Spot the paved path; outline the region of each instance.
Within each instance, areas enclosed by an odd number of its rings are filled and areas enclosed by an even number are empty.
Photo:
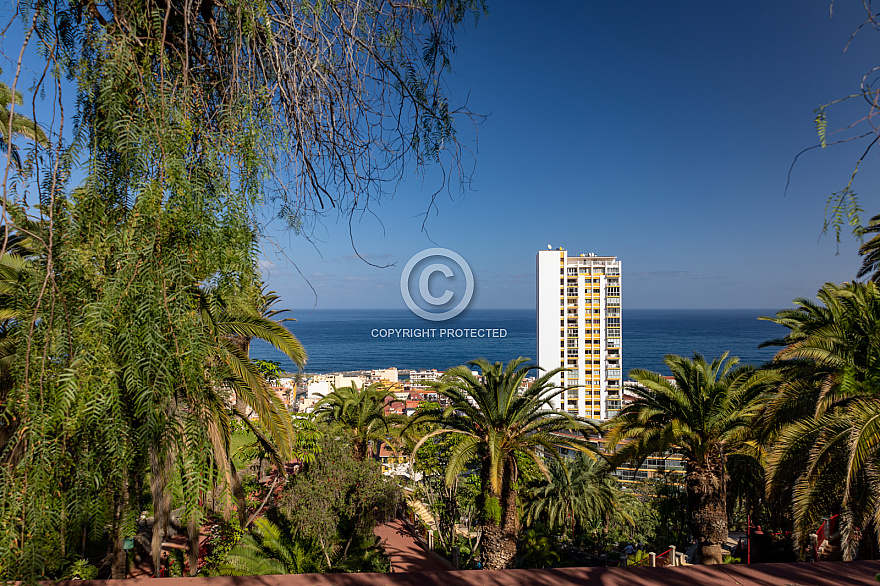
[[[409,572],[430,572],[449,571],[444,565],[421,548],[402,521],[396,519],[375,528],[374,533],[382,539],[386,552],[389,556],[392,569],[394,573]]]

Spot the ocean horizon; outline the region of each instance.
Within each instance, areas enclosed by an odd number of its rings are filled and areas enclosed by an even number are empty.
[[[403,309],[318,309],[291,312],[296,321],[284,323],[304,346],[309,357],[304,372],[321,373],[385,368],[446,370],[479,357],[505,362],[521,356],[534,360],[536,354],[536,311],[528,309],[482,309],[469,310],[451,320],[439,322],[424,320]],[[757,348],[762,342],[784,336],[788,329],[771,322],[761,321],[757,317],[775,315],[777,309],[624,309],[622,317],[623,369],[625,373],[637,367],[668,374],[663,358],[666,354],[692,355],[697,351],[709,360],[726,352],[748,364],[759,365],[770,360],[779,348]],[[252,358],[277,361],[285,371],[296,371],[295,365],[285,356],[261,340],[254,340],[250,350]]]

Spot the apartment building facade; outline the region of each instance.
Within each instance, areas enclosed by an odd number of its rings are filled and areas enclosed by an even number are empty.
[[[621,263],[615,256],[599,256],[592,253],[569,256],[564,248],[537,252],[537,330],[538,364],[548,370],[559,367],[569,370],[556,376],[556,383],[570,388],[554,400],[555,407],[583,417],[600,420],[609,418],[616,414],[621,407],[622,371]]]

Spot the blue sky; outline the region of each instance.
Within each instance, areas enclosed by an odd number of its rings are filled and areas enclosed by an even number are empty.
[[[782,308],[798,296],[813,296],[823,282],[850,280],[859,265],[856,241],[846,233],[840,245],[820,235],[827,196],[845,185],[864,146],[852,144],[806,153],[794,169],[788,194],[784,194],[786,175],[795,154],[818,141],[812,123],[816,106],[858,91],[861,77],[875,65],[880,32],[864,29],[844,52],[848,39],[865,17],[859,0],[837,0],[830,17],[830,0],[788,0],[775,2],[635,1],[491,2],[489,14],[460,33],[450,83],[453,99],[488,117],[476,130],[463,118],[458,126],[460,141],[475,153],[470,186],[461,194],[457,186],[440,196],[423,232],[421,217],[437,184],[437,172],[408,176],[392,198],[352,225],[353,240],[362,256],[388,268],[373,267],[354,256],[347,222],[328,218],[308,239],[281,230],[277,221],[269,230],[262,261],[268,285],[292,308],[405,308],[399,285],[401,269],[412,255],[434,245],[454,250],[467,260],[476,278],[475,308],[534,308],[535,298],[535,253],[549,244],[572,251],[616,255],[623,261],[623,301],[629,308]],[[879,212],[876,155],[865,163],[854,185],[868,216]],[[845,125],[866,112],[862,101],[829,112],[829,129]]]
[[[280,233],[276,239],[286,258],[267,247],[264,264],[269,285],[283,294],[287,306],[299,308],[404,308],[399,289],[401,267],[418,251],[435,245],[455,250],[468,261],[476,278],[475,308],[532,308],[535,302],[535,253],[550,244],[578,253],[613,254],[623,260],[623,302],[630,308],[782,308],[798,296],[812,297],[823,282],[850,280],[859,266],[856,241],[847,233],[838,249],[833,237],[820,238],[826,197],[844,186],[863,147],[850,145],[806,153],[794,169],[788,194],[784,194],[786,175],[796,153],[818,141],[812,123],[816,106],[857,91],[862,75],[872,68],[880,32],[863,30],[844,53],[850,35],[864,19],[860,2],[835,2],[833,17],[825,0],[777,2],[495,2],[488,15],[459,37],[452,84],[454,96],[488,117],[475,133],[463,123],[459,137],[477,153],[471,190],[442,196],[423,233],[420,218],[434,184],[431,175],[409,179],[377,211],[382,223],[369,216],[352,226],[359,253],[390,268],[373,268],[354,256],[346,223],[328,222],[315,232],[316,243]],[[868,216],[879,212],[876,165],[870,157],[854,185]],[[861,104],[829,111],[829,129],[864,114]]]
[[[369,216],[354,226],[355,243],[363,256],[396,266],[378,270],[353,257],[346,224],[327,223],[314,244],[283,235],[279,241],[304,278],[288,262],[267,250],[267,280],[292,306],[330,308],[404,307],[399,291],[400,268],[412,254],[435,244],[457,251],[470,263],[478,285],[473,307],[525,308],[534,307],[534,255],[549,243],[579,253],[615,254],[624,262],[624,302],[630,308],[784,307],[796,296],[812,296],[823,282],[851,279],[859,263],[856,242],[848,235],[838,248],[833,238],[820,238],[826,197],[845,184],[862,147],[850,145],[806,153],[795,168],[788,194],[784,194],[786,175],[795,154],[817,141],[812,122],[816,106],[857,91],[861,76],[872,67],[871,50],[880,39],[875,31],[865,29],[844,52],[849,36],[863,19],[860,2],[835,3],[833,18],[826,0],[775,3],[619,2],[506,3],[490,6],[490,14],[459,37],[453,84],[455,95],[489,117],[474,133],[463,127],[461,137],[477,152],[472,187],[464,196],[441,197],[438,214],[429,218],[425,234],[418,217],[434,184],[414,177],[377,211],[383,224]],[[874,184],[878,174],[868,161],[854,185],[868,214],[879,212]],[[829,113],[829,127],[846,124],[863,109],[845,107]]]

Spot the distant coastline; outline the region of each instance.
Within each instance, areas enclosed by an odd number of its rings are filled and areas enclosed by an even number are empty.
[[[368,370],[393,366],[402,369],[446,369],[478,357],[505,362],[519,356],[534,358],[536,354],[535,310],[471,310],[441,325],[420,319],[406,310],[355,310],[323,309],[292,312],[297,321],[287,323],[288,328],[300,339],[309,354],[306,372],[315,373]],[[727,350],[746,363],[759,364],[769,360],[776,351],[772,348],[757,349],[758,344],[784,335],[787,330],[771,322],[759,321],[758,316],[773,316],[777,309],[629,309],[623,308],[623,370],[642,368],[664,372],[663,356],[668,353],[690,355],[697,350],[710,359]],[[421,329],[438,327],[476,330],[505,329],[505,337],[416,338],[408,337],[375,337],[370,333],[375,329]],[[278,361],[285,370],[295,370],[292,363],[268,345],[256,339],[251,350],[251,357]]]

